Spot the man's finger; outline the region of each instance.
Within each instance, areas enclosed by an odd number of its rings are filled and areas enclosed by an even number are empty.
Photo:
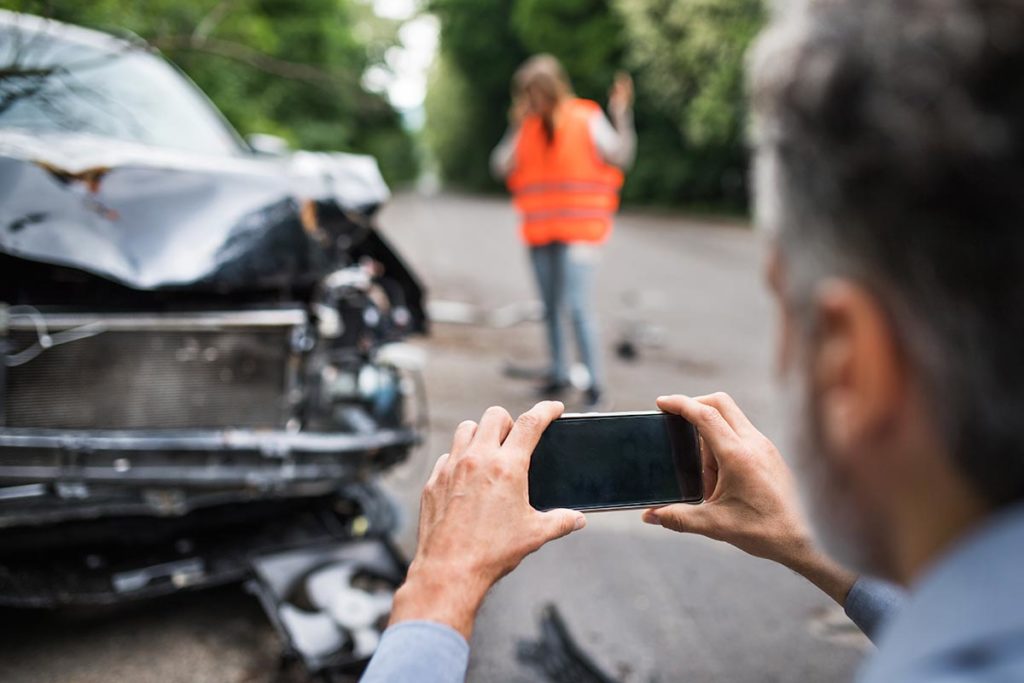
[[[574,531],[584,528],[586,524],[586,518],[581,512],[568,509],[557,509],[540,513],[542,523],[543,543],[566,536]]]
[[[704,440],[700,438],[700,446],[702,465],[703,496],[706,501],[715,495],[719,474],[719,467],[714,455]]]
[[[533,452],[545,429],[564,412],[564,405],[557,401],[544,401],[537,404],[518,418],[507,437],[504,444],[513,454],[521,458],[528,464]]]
[[[658,525],[671,530],[683,533],[692,533],[705,536],[712,537],[717,527],[714,519],[713,508],[707,504],[694,505],[680,504],[676,504],[663,507],[647,509],[643,514],[642,519],[647,524]]]
[[[681,395],[658,397],[657,406],[663,411],[679,415],[695,426],[702,437],[718,458],[727,457],[742,450],[742,442],[735,431],[715,407],[700,402],[690,397]]]
[[[739,407],[731,396],[724,392],[717,392],[710,395],[695,397],[696,401],[716,408],[729,425],[741,436],[760,436],[760,433]]]
[[[507,410],[499,406],[492,406],[484,412],[472,441],[487,446],[497,446],[501,444],[511,428],[512,419]]]
[[[446,465],[450,456],[448,452],[439,457],[435,464],[427,481],[426,487],[430,487],[435,485],[439,477],[441,472]]]
[[[452,444],[449,452],[456,457],[460,456],[468,447],[474,436],[478,428],[477,423],[471,420],[466,420],[459,424],[454,432]]]

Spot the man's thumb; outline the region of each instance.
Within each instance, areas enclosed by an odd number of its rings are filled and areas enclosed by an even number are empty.
[[[541,514],[543,521],[546,541],[552,540],[563,537],[576,530],[582,529],[586,524],[586,518],[581,512],[568,509],[554,509]]]
[[[706,503],[697,505],[679,504],[645,510],[642,518],[645,523],[662,526],[677,532],[705,535],[713,528],[711,511]]]

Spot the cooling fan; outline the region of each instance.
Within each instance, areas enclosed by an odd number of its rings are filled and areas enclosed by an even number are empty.
[[[376,648],[390,612],[395,586],[382,577],[374,575],[355,563],[341,561],[316,568],[299,578],[292,595],[279,607],[278,613],[283,625],[290,635],[293,647],[304,657],[325,659],[338,654],[354,659],[370,658]]]
[[[355,666],[368,660],[377,647],[391,611],[393,596],[404,576],[404,564],[387,543],[367,539],[324,548],[295,550],[256,559],[253,564],[257,580],[250,583],[250,588],[259,598],[292,652],[297,655],[311,672]]]

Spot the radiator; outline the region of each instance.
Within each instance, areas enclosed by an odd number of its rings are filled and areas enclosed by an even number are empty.
[[[292,331],[306,319],[301,309],[174,315],[88,315],[48,314],[41,317],[50,334],[90,323],[100,333],[48,348],[30,361],[6,369],[3,422],[6,427],[76,429],[283,428],[290,416],[289,376],[296,368],[291,349]],[[16,351],[31,347],[39,338],[37,319],[13,317],[7,347]]]

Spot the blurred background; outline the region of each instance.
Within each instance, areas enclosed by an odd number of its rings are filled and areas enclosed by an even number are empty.
[[[418,283],[405,284],[405,302],[382,304],[372,284],[359,285],[358,312],[374,333],[351,343],[362,363],[379,362],[378,349],[401,338],[414,350],[425,404],[415,417],[420,442],[395,459],[360,470],[359,478],[383,489],[397,504],[392,539],[406,557],[414,550],[418,492],[456,424],[497,403],[515,413],[530,407],[545,346],[535,289],[508,195],[490,173],[487,158],[507,127],[512,73],[529,55],[547,51],[562,60],[579,95],[604,104],[616,71],[629,71],[636,84],[637,157],[623,187],[623,208],[599,268],[594,292],[610,405],[617,410],[651,409],[658,394],[729,391],[769,436],[778,436],[780,415],[771,391],[774,320],[762,283],[760,244],[749,224],[744,54],[768,15],[760,0],[90,0],[0,0],[0,8],[42,16],[148,43],[194,81],[243,137],[259,135],[282,156],[293,150],[348,152],[373,156],[394,195],[380,208],[341,206],[336,235],[327,203],[294,205],[293,231],[351,246],[359,230],[378,230],[425,288],[430,335],[415,336]],[[706,540],[673,535],[640,524],[638,511],[593,515],[585,532],[541,550],[492,592],[475,633],[469,681],[828,681],[849,679],[869,644],[830,601],[789,571]],[[301,681],[311,679],[253,597],[234,580],[223,586],[98,609],[0,609],[5,654],[0,660],[3,681]],[[342,257],[351,280],[379,283],[398,269],[379,248]],[[109,170],[54,169],[42,164],[61,184],[118,208],[101,179]],[[348,294],[318,300],[329,278],[286,290],[320,317],[319,334],[328,339],[322,306],[337,307],[347,325]],[[606,679],[558,664],[567,652],[546,616],[553,605],[586,658]],[[348,536],[366,536],[367,515],[344,512],[330,501]],[[235,305],[256,300],[215,287],[200,296]],[[338,386],[349,370],[329,362],[316,380]],[[28,280],[10,270],[2,275],[6,289],[22,297]],[[189,528],[188,544],[175,537],[172,552],[190,556],[200,532]],[[391,365],[378,372],[367,405],[381,399]],[[333,412],[349,430],[365,429],[345,406]],[[190,588],[192,573],[173,567],[164,578]],[[84,555],[91,571],[107,562],[99,551]],[[4,230],[44,221],[32,212]],[[0,585],[14,575],[0,552]],[[375,331],[380,313],[390,318],[390,333]],[[236,526],[215,543],[252,531]],[[565,399],[570,409],[580,407],[578,394]],[[352,383],[364,390],[361,368]],[[232,502],[243,518],[252,509]]]
[[[746,48],[764,21],[766,9],[760,0],[433,0],[310,0],[304,1],[232,0],[54,2],[42,0],[4,0],[1,6],[115,33],[137,35],[158,49],[194,80],[242,134],[262,133],[282,136],[296,149],[361,151],[376,156],[389,183],[406,185],[426,173],[452,188],[495,192],[501,187],[489,174],[486,159],[507,125],[512,71],[530,54],[547,51],[563,61],[579,96],[604,102],[615,72],[626,68],[636,79],[637,161],[622,192],[628,205],[688,206],[742,211],[746,205],[747,183],[744,144],[743,60]]]

